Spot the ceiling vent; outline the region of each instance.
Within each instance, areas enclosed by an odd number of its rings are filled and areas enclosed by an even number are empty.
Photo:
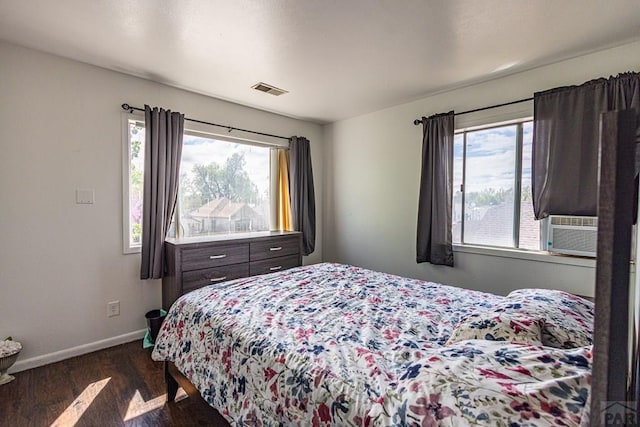
[[[275,87],[261,82],[256,84],[255,85],[251,87],[256,90],[270,94],[275,96],[279,96],[283,94],[288,93],[288,91],[281,89]]]

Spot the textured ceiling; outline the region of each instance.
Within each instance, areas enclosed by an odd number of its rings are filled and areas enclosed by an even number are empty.
[[[0,39],[203,94],[294,117],[325,123],[347,118],[406,102],[443,90],[489,79],[640,39],[640,8],[635,0],[547,0],[525,1],[503,0],[386,0],[255,0],[121,0],[0,0]],[[252,90],[250,86],[262,81],[290,92],[278,97]]]

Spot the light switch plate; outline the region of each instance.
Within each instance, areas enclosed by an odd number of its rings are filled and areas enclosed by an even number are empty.
[[[77,189],[76,192],[76,203],[79,204],[93,204],[94,202],[94,189]]]

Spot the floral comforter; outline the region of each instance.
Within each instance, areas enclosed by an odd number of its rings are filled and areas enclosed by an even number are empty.
[[[556,348],[545,345],[476,339],[446,343],[456,326],[470,315],[486,312],[525,311],[538,315],[554,301],[560,301],[557,313],[572,314],[558,317],[576,320],[561,331],[571,336],[575,328],[590,329],[593,308],[566,295],[559,299],[530,290],[505,297],[395,276],[346,265],[324,263],[202,288],[181,297],[170,310],[164,322],[152,355],[155,360],[172,360],[200,391],[203,397],[233,425],[277,426],[282,425],[323,426],[389,425],[456,426],[470,425],[501,426],[580,425],[588,420],[591,362],[591,347]]]

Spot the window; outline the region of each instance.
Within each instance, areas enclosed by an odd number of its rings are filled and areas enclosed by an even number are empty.
[[[453,244],[467,244],[540,250],[540,224],[534,218],[531,192],[532,150],[532,121],[526,121],[510,124],[458,132],[455,137],[454,148]]]
[[[133,120],[127,120],[126,125],[126,136],[125,141],[127,141],[125,152],[125,176],[123,180],[124,206],[124,249],[125,253],[137,252],[140,248],[141,242],[142,207],[143,185],[144,151],[144,143],[145,139],[144,134],[144,122]]]
[[[185,130],[180,169],[180,178],[176,211],[168,235],[175,237],[186,237],[261,231],[268,231],[270,227],[271,199],[271,147]],[[139,252],[141,242],[145,128],[143,120],[127,119],[126,128],[126,167],[124,183],[125,192],[124,227],[124,253]]]

